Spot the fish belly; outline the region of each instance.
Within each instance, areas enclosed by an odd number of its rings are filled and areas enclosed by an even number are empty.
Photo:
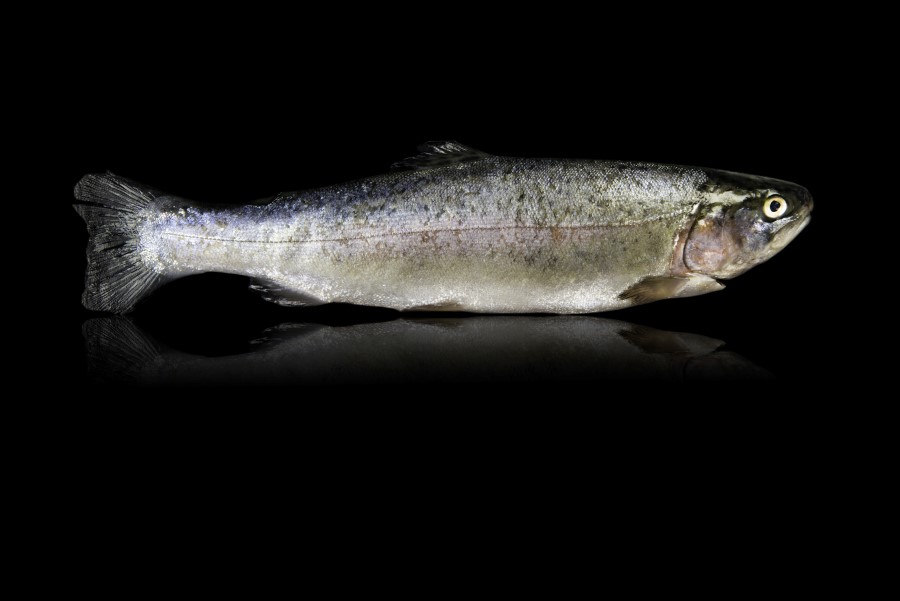
[[[240,237],[183,222],[154,233],[159,255],[168,268],[194,272],[214,271],[241,274],[257,278],[289,304],[349,303],[409,310],[580,313],[610,310],[631,305],[618,295],[644,277],[664,274],[668,271],[676,232],[670,223],[652,222],[629,226],[465,225],[446,227],[425,225],[392,232],[364,228],[336,227],[332,230],[320,223],[316,236],[297,237],[299,227],[285,223],[250,221],[234,227]],[[208,215],[206,223],[217,223],[216,215]],[[218,222],[226,222],[219,213]]]

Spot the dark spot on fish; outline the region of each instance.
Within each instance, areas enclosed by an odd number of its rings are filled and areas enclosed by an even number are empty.
[[[563,233],[560,227],[551,226],[550,231],[551,237],[554,242],[558,242],[562,241],[563,237]]]

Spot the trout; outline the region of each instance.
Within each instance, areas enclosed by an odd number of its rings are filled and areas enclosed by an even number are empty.
[[[76,209],[87,224],[89,235],[83,304],[87,309],[125,314],[156,288],[174,279],[203,272],[221,272],[251,276],[251,286],[267,300],[284,305],[303,306],[340,302],[410,311],[462,311],[482,313],[589,313],[613,310],[664,299],[693,296],[723,289],[722,281],[739,275],[779,253],[810,221],[813,201],[806,188],[781,180],[704,168],[636,162],[515,158],[490,155],[455,142],[432,142],[420,147],[421,154],[397,163],[387,174],[316,189],[280,194],[262,201],[230,207],[192,202],[109,173],[85,175],[75,187]]]

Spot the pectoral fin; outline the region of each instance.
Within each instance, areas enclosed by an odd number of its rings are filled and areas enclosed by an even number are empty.
[[[687,282],[683,288],[678,292],[677,297],[681,298],[695,296],[717,291],[721,290],[725,288],[724,284],[713,278],[705,275],[693,274],[686,278]]]
[[[623,300],[631,300],[635,305],[647,303],[670,298],[678,298],[694,296],[723,289],[723,285],[711,277],[703,275],[692,274],[688,276],[653,276],[643,278],[620,294],[619,298]]]
[[[639,325],[631,324],[619,332],[620,336],[644,352],[654,354],[687,354],[699,356],[711,353],[725,344],[722,341],[695,334],[662,331]]]

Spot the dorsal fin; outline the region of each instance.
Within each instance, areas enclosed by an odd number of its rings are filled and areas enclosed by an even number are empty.
[[[454,141],[430,141],[416,147],[420,154],[395,163],[391,167],[392,171],[405,170],[421,170],[471,161],[490,156],[489,154],[469,147]]]

